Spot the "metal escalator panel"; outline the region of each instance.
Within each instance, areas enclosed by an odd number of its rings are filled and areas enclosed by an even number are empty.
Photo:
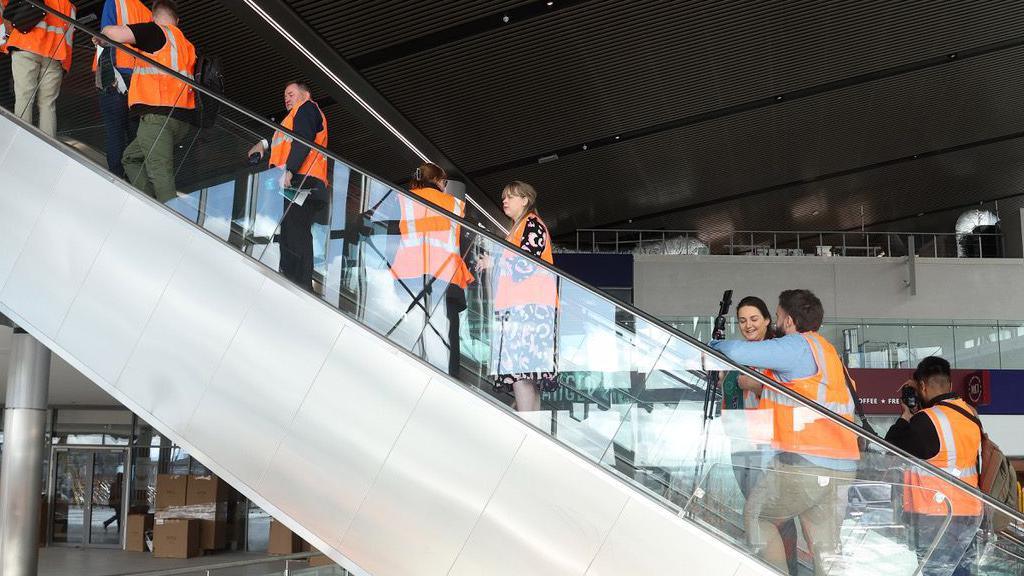
[[[339,310],[291,283],[189,217],[162,206],[88,164],[86,159],[22,126],[5,113],[0,120],[0,164],[9,184],[0,194],[0,309],[106,390],[259,504],[348,568],[360,574],[622,573],[626,567],[641,566],[649,573],[671,573],[693,563],[678,555],[673,542],[687,542],[708,551],[705,567],[756,574],[767,569],[679,516],[671,509],[514,417],[496,399],[470,390],[360,324],[372,314]],[[238,237],[253,236],[242,227]]]
[[[976,562],[1000,568],[1015,566],[1009,554],[1020,518],[948,476],[873,439],[858,461],[845,454],[826,463],[777,454],[778,425],[768,410],[720,411],[708,378],[721,371],[743,371],[794,407],[794,427],[814,426],[847,443],[864,434],[835,415],[520,251],[516,248],[317,148],[329,165],[326,188],[299,182],[296,188],[315,191],[302,207],[290,202],[278,169],[247,165],[248,148],[277,127],[225,100],[215,125],[175,136],[173,198],[164,204],[144,195],[160,182],[137,178],[134,189],[91,162],[102,139],[96,123],[58,128],[59,145],[4,114],[0,131],[0,310],[235,486],[348,568],[370,574],[669,574],[687,568],[696,573],[749,574],[788,570],[775,523],[797,516],[807,545],[787,556],[831,574],[876,573],[882,559],[888,575],[949,566],[946,537],[962,501],[987,513],[988,521],[976,527]],[[494,388],[496,375],[553,371],[536,411],[511,413],[508,387]],[[460,250],[477,276],[464,292],[450,287],[454,267],[425,248],[445,232],[463,237]],[[399,233],[398,221],[410,205],[446,223],[435,234]],[[290,218],[311,219],[312,253],[289,252]],[[923,519],[906,516],[904,493],[936,501],[940,512]],[[398,249],[423,245],[420,274],[395,269]],[[59,118],[77,118],[89,101],[81,94],[62,100]],[[502,285],[531,285],[528,304],[503,302]],[[309,256],[313,274],[295,285],[276,271],[292,269]],[[830,441],[809,439],[803,453],[827,454]]]

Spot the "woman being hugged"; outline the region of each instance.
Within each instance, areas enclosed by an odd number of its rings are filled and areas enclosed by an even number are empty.
[[[510,249],[506,249],[483,262],[482,267],[495,267],[492,276],[494,300],[494,328],[491,335],[491,371],[496,391],[511,392],[515,396],[517,412],[540,410],[540,392],[557,390],[556,354],[557,278],[554,274]],[[502,211],[513,221],[507,240],[524,251],[548,263],[553,263],[550,233],[536,211],[537,192],[531,185],[513,180],[502,192]]]

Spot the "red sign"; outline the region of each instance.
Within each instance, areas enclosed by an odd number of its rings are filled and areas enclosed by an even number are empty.
[[[903,410],[900,406],[900,389],[904,383],[913,377],[913,369],[850,369],[851,375],[857,383],[856,387],[866,414],[899,414]],[[988,370],[952,370],[953,391],[973,405],[988,405],[990,396],[989,375]]]

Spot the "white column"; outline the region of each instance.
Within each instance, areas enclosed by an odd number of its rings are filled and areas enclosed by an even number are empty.
[[[6,402],[4,417],[4,438],[0,495],[0,572],[6,576],[33,576],[37,573],[38,557],[38,541],[45,431],[51,351],[21,329],[15,326],[9,360]]]

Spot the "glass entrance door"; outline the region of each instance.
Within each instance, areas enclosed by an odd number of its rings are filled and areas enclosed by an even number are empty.
[[[50,518],[52,543],[79,546],[118,547],[122,540],[122,505],[125,488],[124,481],[127,462],[127,450],[121,449],[54,448],[52,458],[54,465],[54,487]]]

